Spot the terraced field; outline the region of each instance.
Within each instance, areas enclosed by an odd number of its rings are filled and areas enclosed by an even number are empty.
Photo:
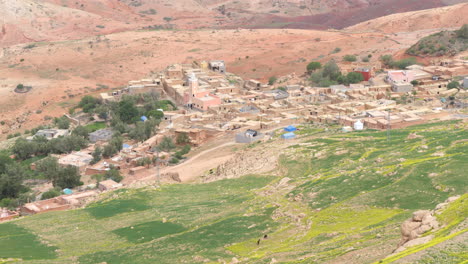
[[[0,225],[0,259],[14,258],[24,263],[213,263],[231,262],[234,257],[242,263],[270,263],[273,259],[280,263],[386,263],[402,261],[409,255],[428,250],[430,252],[412,261],[422,263],[458,263],[466,259],[466,240],[456,238],[466,234],[466,221],[468,206],[466,178],[468,151],[467,123],[453,121],[418,126],[392,131],[388,140],[386,132],[372,131],[338,133],[317,128],[303,127],[293,145],[279,150],[282,154],[277,169],[265,175],[247,175],[238,179],[222,180],[205,184],[169,185],[162,188],[124,189],[103,195],[99,201],[83,209],[32,216]],[[429,243],[413,247],[389,257],[400,240],[399,225],[417,209],[431,209],[453,195],[464,195],[437,217],[443,228],[430,232],[436,237]],[[250,147],[261,149],[278,145],[275,140]],[[437,247],[454,240],[442,250]]]

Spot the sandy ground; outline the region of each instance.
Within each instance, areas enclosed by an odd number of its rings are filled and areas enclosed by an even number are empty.
[[[184,182],[190,182],[195,180],[201,175],[205,172],[209,170],[214,168],[230,159],[234,154],[232,146],[237,144],[234,142],[229,142],[210,149],[205,150],[199,153],[180,164],[172,167],[167,167],[161,170],[161,173],[168,173],[166,172],[178,173],[180,178]]]

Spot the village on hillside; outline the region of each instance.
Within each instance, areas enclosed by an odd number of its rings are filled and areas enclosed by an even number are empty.
[[[80,150],[55,151],[53,155],[61,167],[75,167],[83,183],[74,188],[65,188],[62,195],[24,204],[16,210],[2,209],[0,221],[8,220],[18,216],[79,207],[94,199],[100,192],[127,186],[133,186],[149,179],[158,186],[161,182],[181,182],[179,175],[170,171],[170,167],[183,162],[192,148],[198,148],[217,140],[233,141],[247,144],[263,140],[268,140],[276,134],[284,140],[294,140],[299,124],[332,125],[343,133],[355,130],[374,129],[380,130],[401,128],[438,119],[451,119],[464,114],[457,111],[467,107],[468,77],[458,78],[468,75],[468,60],[460,58],[435,61],[432,66],[411,65],[402,70],[384,69],[382,65],[367,65],[362,62],[340,63],[340,76],[355,76],[358,81],[350,81],[325,87],[312,87],[309,76],[331,65],[311,67],[305,75],[292,74],[270,79],[268,84],[254,80],[245,80],[229,72],[224,60],[196,61],[190,64],[172,64],[163,71],[140,80],[130,81],[127,87],[99,94],[99,98],[85,98],[76,109],[57,121],[59,126],[39,129],[24,141],[25,147],[29,142],[59,140],[75,134],[84,126],[95,128],[85,134],[90,144],[78,144]],[[126,105],[130,96],[136,105],[127,121],[136,122],[130,133],[125,122],[114,122],[109,112],[113,107]],[[39,182],[34,189],[38,198],[53,186],[47,181]],[[46,170],[40,160],[30,163],[31,170]],[[159,126],[157,131],[144,125],[153,122],[149,126]],[[123,121],[126,113],[120,108],[120,117]],[[60,121],[70,124],[60,129]],[[38,153],[29,153],[24,159],[32,157]],[[169,168],[164,174],[160,172],[163,168]],[[136,111],[137,106],[146,111]]]

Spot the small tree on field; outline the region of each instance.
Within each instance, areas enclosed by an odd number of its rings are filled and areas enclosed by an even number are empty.
[[[361,82],[364,80],[363,75],[359,73],[355,72],[351,72],[347,74],[346,78],[348,82],[349,83],[353,84]]]
[[[51,180],[54,186],[62,189],[67,188],[72,188],[77,186],[81,184],[80,179],[80,174],[77,167],[74,166],[60,167],[57,159],[49,156],[49,157],[45,158],[38,162],[36,167],[37,171],[42,172],[50,180]]]
[[[56,124],[59,129],[68,129],[70,126],[70,121],[67,117],[63,116],[62,117],[53,119],[55,124]]]
[[[394,63],[394,60],[392,55],[384,55],[380,57],[380,59],[384,66],[388,67],[392,67]]]
[[[80,136],[86,139],[89,137],[89,132],[87,128],[83,126],[78,126],[72,131],[72,135]]]
[[[170,151],[176,147],[171,138],[166,136],[165,136],[161,142],[158,146],[159,149],[163,151],[169,152]]]
[[[118,152],[117,148],[113,145],[111,144],[107,144],[109,145],[104,146],[103,153],[102,151],[102,156],[106,158],[109,158],[113,156]]]
[[[357,61],[357,59],[355,55],[345,55],[343,58],[343,60],[349,62],[353,62]]]
[[[306,68],[308,73],[309,72],[310,73],[322,68],[322,64],[319,62],[310,62],[307,66]]]
[[[93,161],[92,159],[91,164],[95,164],[101,160],[102,152],[102,150],[100,146],[97,146],[93,152],[92,154],[93,158]]]
[[[269,85],[273,85],[277,80],[277,77],[273,76],[271,78],[270,76],[268,83]]]
[[[457,31],[457,35],[459,38],[468,39],[468,24],[464,24],[461,28],[461,29]]]
[[[115,182],[119,182],[122,181],[123,177],[118,169],[111,165],[110,170],[106,171],[105,175],[104,173],[104,178],[109,179],[111,179],[115,181]]]
[[[339,66],[338,66],[334,60],[329,60],[331,61],[327,62],[323,68],[323,72],[322,73],[323,77],[326,77],[330,79],[331,80],[336,80],[341,73]]]
[[[178,134],[178,135],[176,139],[176,143],[179,144],[186,144],[190,143],[190,139],[187,133],[182,133]]]
[[[98,183],[101,182],[104,177],[104,175],[102,174],[94,174],[96,175],[92,175],[91,178],[92,179],[96,181],[96,185],[100,184]]]
[[[451,81],[453,82],[450,82],[447,86],[448,89],[459,88],[460,84],[459,86],[459,82],[455,81]]]
[[[61,193],[59,189],[53,188],[48,191],[44,192],[41,196],[41,200],[43,200],[50,199],[55,197],[60,196]]]

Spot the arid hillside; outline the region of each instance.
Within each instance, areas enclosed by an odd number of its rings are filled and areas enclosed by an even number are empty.
[[[392,0],[339,0],[335,1],[263,0],[248,1],[218,0],[163,0],[157,1],[139,0],[5,0],[0,2],[0,47],[30,42],[70,40],[130,30],[148,29],[155,30],[163,29],[238,28],[268,28],[339,29],[382,16],[403,12],[439,7],[464,2],[464,0],[436,0],[414,1]]]
[[[91,35],[106,34],[133,28],[123,21],[119,21],[113,20],[111,24],[102,16],[81,10],[42,2],[34,0],[6,0],[0,2],[0,47],[21,43],[84,38]]]
[[[459,28],[468,22],[468,3],[460,4],[446,7],[410,12],[395,14],[378,18],[371,21],[364,22],[347,28],[350,31],[374,31],[388,33],[400,32],[407,31],[405,32],[413,31],[436,28]]]
[[[340,29],[354,25],[361,22],[392,14],[434,8],[466,2],[462,0],[449,1],[431,0],[417,1],[395,0],[348,0],[326,1],[293,1],[258,0],[254,1],[223,1],[228,3],[221,6],[222,14],[227,14],[229,18],[243,17],[245,21],[231,21],[231,23],[237,23],[240,27],[243,23],[258,28],[270,27],[273,28],[292,28],[315,29],[330,29],[328,28]],[[256,14],[253,16],[245,15],[245,13],[252,14]]]

